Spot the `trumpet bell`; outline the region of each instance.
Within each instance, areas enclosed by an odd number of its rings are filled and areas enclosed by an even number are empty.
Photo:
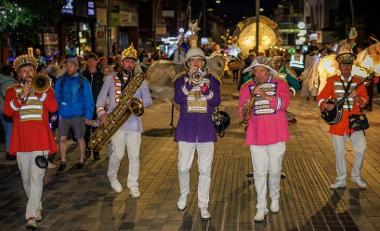
[[[34,91],[39,93],[43,93],[47,91],[50,86],[50,82],[47,76],[43,75],[36,75],[32,80],[31,85]]]

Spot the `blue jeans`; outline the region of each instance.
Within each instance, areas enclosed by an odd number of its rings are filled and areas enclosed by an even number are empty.
[[[11,118],[5,116],[1,110],[0,112],[0,119],[4,127],[5,131],[6,150],[6,152],[9,152],[10,141],[12,129],[12,125],[13,126]]]

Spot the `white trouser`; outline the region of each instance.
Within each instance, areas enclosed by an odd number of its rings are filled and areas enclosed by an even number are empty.
[[[32,217],[36,218],[38,209],[42,209],[41,201],[43,189],[43,180],[45,175],[46,169],[42,169],[37,166],[35,162],[36,156],[43,154],[43,151],[36,151],[32,152],[17,152],[17,161],[21,174],[24,189],[28,199],[26,210],[25,218],[27,219]]]
[[[108,147],[112,149],[109,152],[109,162],[107,174],[109,179],[111,182],[117,180],[117,175],[120,165],[121,161],[125,154],[125,146],[127,146],[128,157],[129,161],[129,170],[127,184],[127,188],[138,187],[139,167],[140,163],[139,159],[139,155],[141,140],[141,132],[129,131],[124,131],[120,129],[111,137],[111,145]]]
[[[335,152],[336,160],[336,168],[337,176],[336,181],[345,181],[346,176],[345,157],[345,145],[347,137],[350,139],[355,153],[355,162],[352,169],[351,177],[356,178],[361,177],[361,170],[366,150],[366,142],[365,137],[363,131],[355,131],[349,136],[344,136],[332,135],[333,144]]]
[[[181,195],[188,195],[190,191],[190,171],[194,157],[195,149],[197,149],[198,157],[199,183],[198,181],[198,204],[199,208],[207,208],[209,200],[209,192],[211,180],[211,170],[214,152],[214,142],[192,143],[180,141],[178,143],[179,150],[178,161],[178,172],[180,191]]]
[[[267,208],[267,203],[266,199],[267,191],[267,175],[269,170],[269,182],[270,198],[273,200],[279,199],[280,186],[282,165],[283,156],[285,152],[286,147],[285,142],[279,142],[274,144],[268,145],[251,145],[250,148],[251,155],[254,172],[254,177],[255,185],[257,196],[257,204],[256,206],[257,210],[262,210]]]

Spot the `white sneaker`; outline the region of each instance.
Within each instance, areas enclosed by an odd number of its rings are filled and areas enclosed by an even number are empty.
[[[29,217],[27,223],[26,228],[29,229],[33,229],[33,230],[37,228],[37,223],[35,218],[33,217],[30,218]]]
[[[356,177],[351,179],[352,181],[352,182],[356,183],[359,187],[365,189],[367,186],[366,182],[360,177]]]
[[[133,198],[139,198],[140,196],[140,192],[138,187],[134,187],[130,188],[130,196]]]
[[[264,220],[266,215],[267,215],[268,211],[268,209],[260,209],[259,211],[258,209],[254,218],[255,221],[260,222]]]
[[[279,212],[279,199],[273,199],[275,200],[271,200],[270,208],[271,212],[275,213]]]
[[[210,219],[211,216],[208,210],[208,208],[200,208],[200,215],[202,220],[206,220]]]
[[[42,220],[42,209],[38,209],[37,211],[36,218],[35,218],[37,222],[43,221]]]
[[[110,181],[111,187],[114,191],[118,193],[122,192],[123,188],[119,181],[117,179],[115,180]]]
[[[346,184],[344,180],[339,180],[341,181],[336,181],[332,184],[330,185],[330,189],[334,189],[345,188]]]
[[[187,195],[183,194],[181,194],[181,195],[177,202],[177,209],[181,211],[183,211],[187,206]]]

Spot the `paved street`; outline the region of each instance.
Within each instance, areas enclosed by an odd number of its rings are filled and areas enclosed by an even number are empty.
[[[68,157],[69,168],[62,175],[55,175],[56,169],[49,169],[46,177],[43,198],[43,221],[39,223],[39,230],[109,231],[114,230],[269,230],[339,230],[346,231],[361,230],[365,231],[380,230],[380,143],[378,137],[380,133],[380,107],[376,104],[373,111],[367,114],[372,128],[366,131],[367,151],[363,168],[363,176],[368,184],[368,190],[361,190],[348,179],[346,189],[333,192],[328,188],[335,176],[335,165],[332,144],[326,125],[319,117],[315,103],[295,96],[289,110],[297,115],[297,124],[291,127],[291,140],[288,144],[284,160],[284,171],[287,176],[282,182],[280,213],[270,214],[264,222],[253,223],[256,195],[252,182],[245,175],[252,170],[249,150],[244,141],[244,131],[239,126],[235,111],[237,100],[232,97],[235,87],[229,78],[222,87],[222,109],[228,112],[232,118],[232,123],[224,138],[220,139],[216,145],[213,166],[210,201],[210,211],[213,218],[208,222],[201,221],[197,204],[197,165],[195,160],[191,174],[191,185],[190,204],[184,212],[177,211],[176,204],[179,194],[177,172],[177,146],[172,137],[173,130],[170,126],[171,104],[156,100],[153,106],[145,110],[143,117],[145,131],[142,137],[140,183],[141,199],[131,199],[126,188],[120,195],[111,190],[106,174],[107,157],[105,152],[101,153],[101,161],[88,160],[83,170],[76,170],[74,165],[79,158],[77,149],[71,148]],[[0,165],[0,231],[25,230],[25,221],[24,216],[26,200],[16,162],[6,161],[2,151]],[[120,182],[126,187],[128,168],[128,161],[125,157],[119,175]],[[346,155],[348,172],[351,171],[354,155],[350,144]],[[177,121],[177,110],[173,121]]]

